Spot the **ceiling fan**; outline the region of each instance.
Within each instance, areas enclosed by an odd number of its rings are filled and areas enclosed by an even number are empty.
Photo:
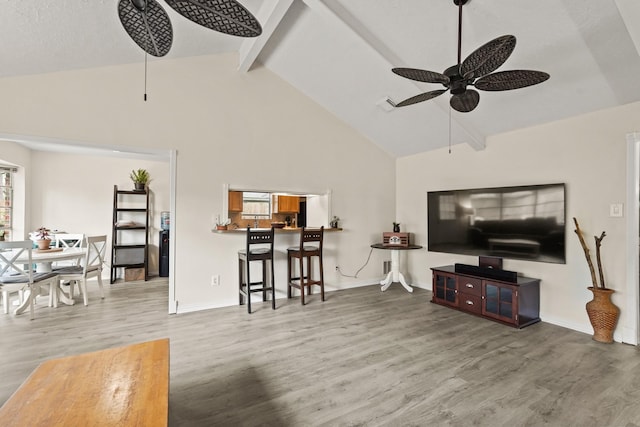
[[[173,37],[173,31],[170,19],[163,7],[155,0],[120,0],[118,6],[118,14],[123,27],[136,44],[149,54],[158,57],[166,55],[171,48]],[[181,15],[198,24],[213,30],[227,34],[243,37],[256,37],[262,33],[261,25],[251,13],[235,0],[164,0],[168,5]]]
[[[451,92],[450,106],[460,112],[469,112],[475,109],[479,102],[480,96],[477,91],[467,86],[472,86],[479,90],[490,91],[501,91],[517,89],[542,83],[551,77],[547,73],[529,70],[519,70],[505,71],[492,73],[507,60],[515,48],[516,38],[512,35],[505,35],[490,41],[474,51],[463,61],[461,61],[462,7],[469,0],[452,0],[458,7],[458,45],[457,64],[446,69],[443,73],[411,68],[392,68],[393,72],[398,75],[416,81],[430,83],[441,83],[446,89],[433,90],[411,97],[395,105],[397,107],[407,106],[434,98],[448,91]]]

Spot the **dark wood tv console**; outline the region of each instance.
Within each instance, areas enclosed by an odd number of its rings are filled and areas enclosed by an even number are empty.
[[[485,277],[479,275],[457,272],[455,265],[431,268],[433,275],[432,289],[433,293],[432,302],[441,305],[479,316],[511,326],[521,328],[540,321],[539,314],[539,289],[540,279],[522,277],[518,276],[514,281],[503,280]]]

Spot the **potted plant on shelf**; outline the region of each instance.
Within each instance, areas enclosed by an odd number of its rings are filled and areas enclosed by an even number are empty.
[[[51,240],[50,234],[50,230],[45,227],[39,227],[35,232],[35,237],[37,245],[39,250],[48,250],[50,245]]]
[[[147,170],[143,169],[138,169],[136,170],[132,170],[131,175],[130,173],[130,178],[133,182],[135,191],[144,191],[150,179],[150,176]]]
[[[609,343],[613,342],[613,335],[620,313],[620,309],[611,302],[611,296],[615,291],[606,287],[601,263],[600,246],[606,234],[603,230],[600,236],[594,236],[596,248],[596,259],[600,282],[598,283],[595,270],[591,258],[589,249],[582,235],[577,219],[573,218],[576,227],[575,232],[578,236],[581,245],[584,251],[591,275],[592,279],[592,286],[587,288],[593,292],[593,299],[586,304],[586,308],[589,319],[594,331],[593,340],[600,342]]]

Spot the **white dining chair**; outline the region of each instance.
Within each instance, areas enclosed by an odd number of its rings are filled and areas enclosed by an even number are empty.
[[[0,294],[2,298],[3,302],[3,310],[4,314],[9,314],[9,309],[11,302],[11,295],[16,294],[18,298],[18,304],[22,304],[24,296],[24,289],[22,288],[16,289],[12,287],[6,287],[0,286],[1,289]]]
[[[63,283],[66,281],[73,283],[78,283],[83,297],[84,305],[88,306],[87,283],[88,279],[96,276],[99,286],[101,298],[104,299],[104,295],[102,279],[102,272],[106,248],[106,235],[98,236],[86,236],[87,250],[84,258],[79,266],[71,266],[62,268],[56,271],[59,280]],[[70,287],[70,297],[73,298],[73,287]]]
[[[85,235],[81,233],[57,233],[53,235],[57,248],[61,248],[84,247],[84,243]]]
[[[10,293],[28,292],[27,298],[30,311],[30,318],[34,319],[34,304],[36,296],[40,294],[40,288],[43,286],[49,286],[50,295],[55,295],[57,285],[58,277],[57,273],[53,272],[45,273],[37,273],[33,271],[33,263],[32,258],[33,242],[31,240],[12,242],[0,241],[0,289],[3,295],[3,302],[5,313],[8,313]],[[57,307],[57,298],[53,297],[53,305]],[[26,253],[27,262],[18,259],[25,258]],[[19,314],[20,306],[14,313]],[[20,303],[28,303],[21,299]]]
[[[86,247],[85,240],[85,235],[82,233],[57,233],[52,236],[55,242],[55,247],[64,249],[69,248],[81,248]],[[52,270],[56,271],[66,267],[80,265],[80,258],[76,258],[78,259],[70,260],[58,261],[53,264]],[[74,292],[74,282],[72,281],[64,284],[69,286],[69,298],[73,298]]]

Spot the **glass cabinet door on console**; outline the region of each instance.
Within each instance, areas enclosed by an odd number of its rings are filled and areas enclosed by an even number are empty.
[[[484,287],[484,297],[482,309],[482,314],[491,317],[509,322],[513,322],[517,320],[517,290],[513,287],[506,285],[489,282],[485,282]]]
[[[433,276],[433,300],[439,302],[454,306],[458,306],[458,299],[456,281],[456,276],[439,272],[435,272]]]

